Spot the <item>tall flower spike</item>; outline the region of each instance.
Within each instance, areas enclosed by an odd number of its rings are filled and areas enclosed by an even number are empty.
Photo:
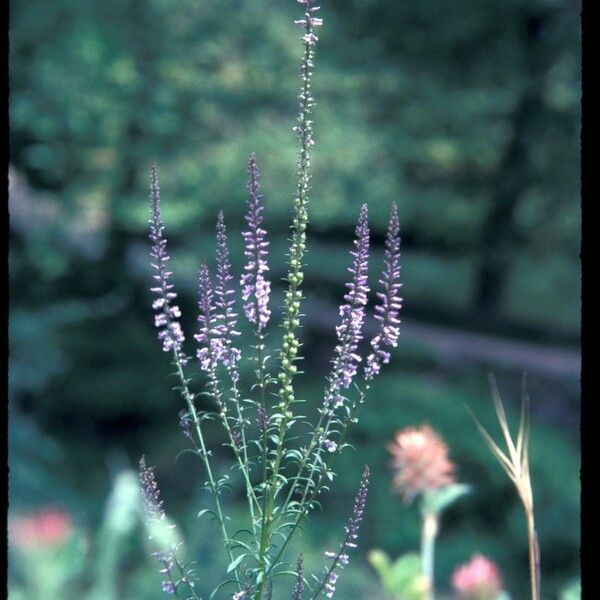
[[[223,211],[221,210],[218,215],[217,225],[216,274],[216,282],[214,292],[216,312],[215,317],[219,322],[218,329],[220,338],[223,340],[224,348],[221,359],[226,366],[233,369],[232,374],[237,381],[238,375],[235,366],[240,357],[240,349],[233,347],[233,338],[241,334],[236,330],[237,316],[234,310],[235,301],[234,297],[235,291],[229,287],[229,282],[233,279],[227,244],[227,237]]]
[[[368,466],[365,466],[357,495],[355,499],[354,507],[352,516],[346,528],[346,539],[344,547],[351,548],[355,548],[358,535],[358,531],[364,515],[368,490],[370,470]]]
[[[248,181],[247,188],[249,195],[247,203],[248,209],[245,218],[250,229],[242,234],[245,241],[245,255],[249,260],[244,268],[246,272],[241,277],[242,297],[245,302],[244,311],[249,321],[261,329],[267,325],[270,317],[270,311],[268,307],[270,288],[270,282],[264,278],[264,273],[269,270],[266,262],[268,243],[265,238],[267,232],[261,228],[263,207],[259,181],[260,175],[256,160],[256,156],[253,152],[248,159]]]
[[[297,561],[296,572],[296,576],[292,600],[302,600],[304,588],[303,572],[304,568],[303,563],[303,556],[304,555],[300,554]]]
[[[304,148],[308,148],[314,144],[312,136],[312,121],[308,117],[315,103],[311,93],[311,84],[314,53],[314,47],[318,39],[314,32],[314,28],[323,25],[323,20],[314,15],[320,10],[320,6],[314,6],[314,0],[298,0],[298,2],[306,8],[304,18],[295,21],[295,23],[301,26],[304,32],[302,38],[305,43],[305,57],[300,66],[300,76],[303,84],[299,95],[300,113],[297,123],[294,130]]]
[[[160,492],[155,477],[153,468],[147,466],[143,455],[139,463],[139,476],[142,494],[144,513],[148,520],[164,520],[165,514],[163,507],[163,503],[160,497]]]
[[[178,319],[181,315],[180,308],[172,303],[178,295],[173,291],[173,285],[170,281],[172,273],[166,269],[169,258],[166,248],[168,242],[164,236],[164,226],[161,215],[160,204],[160,196],[157,167],[153,162],[151,170],[151,192],[150,197],[151,203],[150,230],[152,267],[156,272],[153,278],[158,284],[150,290],[158,296],[153,303],[153,308],[156,312],[155,317],[155,325],[159,330],[158,336],[165,352],[175,351],[183,362],[187,360],[181,351],[184,335]]]
[[[383,292],[376,292],[380,302],[375,307],[375,318],[380,324],[380,331],[371,341],[373,352],[367,357],[365,369],[365,379],[370,380],[379,373],[382,364],[387,364],[390,359],[390,352],[384,348],[395,348],[400,333],[398,316],[402,300],[399,295],[399,291],[402,285],[399,280],[400,276],[400,241],[398,211],[396,203],[392,203],[389,224],[385,243],[384,266],[382,277],[379,282],[383,288]]]
[[[148,526],[152,533],[150,537],[154,537],[154,533],[162,528],[172,530],[174,526],[167,524],[159,489],[155,477],[153,468],[146,466],[145,457],[141,457],[139,464],[139,476],[142,495],[144,512]],[[162,582],[162,588],[165,593],[172,595],[176,593],[175,574],[175,568],[178,564],[176,553],[181,543],[171,536],[170,540],[163,534],[159,533],[160,541],[166,545],[165,549],[151,554],[162,566],[159,572],[168,579]]]
[[[280,432],[284,435],[286,426],[291,414],[289,407],[295,400],[293,380],[297,372],[296,363],[300,346],[296,331],[300,326],[300,305],[302,298],[301,286],[304,279],[304,257],[306,246],[306,231],[308,223],[308,206],[311,176],[311,148],[314,143],[312,121],[310,117],[315,103],[311,90],[314,62],[316,37],[313,30],[322,24],[322,20],[313,16],[319,9],[312,0],[298,0],[305,9],[304,18],[295,22],[303,29],[304,53],[299,69],[300,89],[298,95],[298,116],[293,130],[298,139],[299,147],[297,166],[297,187],[293,203],[293,217],[288,258],[288,272],[286,278],[288,289],[285,295],[283,324],[284,333],[281,354],[281,368],[278,378],[280,384],[279,393],[282,400],[279,406],[280,412],[287,416],[280,422]]]
[[[198,322],[200,323],[199,333],[194,336],[200,346],[197,352],[197,355],[200,362],[201,369],[207,372],[212,371],[216,368],[218,360],[222,359],[224,348],[224,344],[219,329],[216,328],[215,317],[215,306],[213,300],[213,290],[208,266],[204,264],[200,267],[199,276],[199,298],[198,302],[199,310]]]
[[[357,495],[355,499],[353,511],[352,515],[345,529],[346,533],[345,538],[337,552],[327,552],[325,553],[328,558],[333,559],[331,566],[327,569],[325,577],[322,581],[318,591],[324,587],[326,596],[331,599],[335,592],[337,580],[339,576],[335,569],[345,567],[349,561],[347,549],[356,548],[359,528],[364,516],[370,475],[369,467],[365,466]]]
[[[344,297],[345,303],[340,306],[341,323],[336,328],[338,343],[336,347],[333,362],[333,369],[330,379],[330,391],[326,400],[328,405],[335,400],[335,407],[341,405],[342,399],[339,393],[340,389],[349,387],[357,370],[361,358],[357,353],[358,345],[362,338],[362,330],[366,305],[368,300],[368,275],[369,233],[367,204],[362,206],[355,234],[354,246],[355,250],[350,253],[353,258],[352,266],[348,269],[352,276],[352,281],[346,285],[348,290]]]

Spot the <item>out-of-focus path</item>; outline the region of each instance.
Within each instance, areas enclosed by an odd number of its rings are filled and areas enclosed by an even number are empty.
[[[404,319],[401,325],[401,338],[407,341],[416,342],[427,346],[442,358],[461,359],[477,363],[490,363],[531,373],[536,373],[544,376],[574,379],[580,379],[580,353],[572,349],[548,346],[490,335],[476,333]],[[330,327],[338,318],[336,308],[322,301],[312,300],[306,303],[306,311],[309,324],[318,327]],[[366,335],[373,334],[377,326],[374,321],[366,321]]]
[[[462,357],[479,362],[491,362],[508,367],[513,367],[528,372],[561,377],[580,378],[580,353],[572,350],[535,344],[527,342],[505,339],[495,336],[474,333],[410,321],[404,321],[403,326],[404,337],[418,340],[438,352],[455,357]]]

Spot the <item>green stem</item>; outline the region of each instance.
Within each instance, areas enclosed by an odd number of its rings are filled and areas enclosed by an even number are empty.
[[[255,494],[249,478],[249,474],[247,466],[247,456],[241,454],[236,444],[233,436],[233,432],[228,422],[224,404],[220,399],[221,395],[216,378],[211,383],[213,390],[212,395],[222,409],[221,417],[235,455],[245,480],[247,491],[247,495],[253,528],[255,519],[253,500],[257,505],[260,511],[260,506]],[[242,442],[245,451],[245,441],[242,433]]]
[[[275,500],[280,485],[279,476],[285,445],[285,437],[289,423],[293,416],[290,408],[294,400],[293,379],[297,371],[295,363],[299,344],[294,331],[300,326],[300,287],[303,280],[302,269],[306,238],[306,229],[308,221],[307,206],[307,198],[310,180],[310,151],[312,126],[309,117],[312,101],[310,86],[312,74],[311,70],[313,54],[312,42],[306,40],[304,46],[304,55],[301,65],[302,86],[300,93],[300,110],[298,122],[301,133],[298,166],[298,180],[297,193],[293,202],[294,214],[289,258],[288,287],[285,299],[285,314],[283,322],[284,334],[281,355],[281,370],[279,374],[280,389],[279,394],[281,399],[277,410],[282,414],[279,418],[278,441],[272,472],[264,491],[268,496],[263,514],[263,530],[261,534],[261,547],[259,553],[260,572],[264,572],[265,562],[265,554],[269,544],[269,529],[272,519]],[[312,33],[311,14],[307,9],[305,31],[307,37]],[[255,599],[261,600],[265,583],[264,577],[260,582]]]
[[[426,600],[434,600],[435,596],[434,579],[434,564],[435,542],[438,530],[439,520],[438,514],[434,512],[423,512],[421,547],[421,555],[422,571],[427,583]]]
[[[321,424],[326,413],[322,411],[309,443],[306,448],[296,475],[292,480],[290,488],[282,509],[283,514],[290,501],[296,486],[297,481],[300,477],[315,446],[321,430]],[[360,395],[359,399],[353,402],[349,415],[345,420],[338,444],[338,448],[343,445],[347,431],[354,418],[359,405],[363,403],[365,394],[369,386],[367,385],[364,392],[360,391]],[[321,435],[326,438],[329,432],[329,428],[334,414],[330,413],[324,429]],[[307,481],[303,495],[310,484],[314,471],[314,467]]]
[[[175,559],[175,563],[181,575],[181,582],[185,583],[190,591],[192,595],[195,600],[201,600],[201,598],[196,594],[195,587],[192,582],[189,581],[183,567],[179,561]],[[176,597],[179,597],[176,586],[174,586],[175,593]],[[174,583],[171,577],[171,581],[174,585]]]
[[[232,388],[242,442],[242,456],[239,456],[239,451],[236,449],[231,432],[230,437],[245,481],[247,498],[251,521],[252,531],[256,536],[256,527],[254,507],[255,502],[260,511],[260,506],[251,483],[249,474],[250,470],[248,460],[248,458],[244,422],[242,412],[239,392],[231,367],[228,370],[232,383]]]
[[[207,346],[209,360],[211,365],[215,365],[209,373],[209,379],[212,390],[212,395],[220,410],[220,416],[229,438],[232,449],[245,479],[246,489],[251,519],[251,524],[254,531],[255,520],[253,502],[254,499],[260,511],[260,506],[256,497],[250,481],[248,467],[247,458],[243,461],[238,448],[235,442],[232,431],[227,418],[227,405],[223,402],[216,370],[216,360],[213,354],[209,338]],[[238,416],[241,422],[241,412],[239,402],[239,397],[235,397],[235,403],[237,408]],[[242,427],[242,443],[245,451],[245,439]],[[237,387],[233,381],[234,394],[237,392]],[[231,370],[229,372],[231,376]]]
[[[178,352],[173,350],[174,361],[181,384],[181,392],[187,404],[189,412],[192,418],[200,446],[200,454],[205,466],[209,481],[209,485],[213,494],[217,513],[217,518],[222,534],[226,552],[231,563],[234,560],[229,538],[215,480],[208,456],[199,418],[195,408],[193,396],[189,390],[188,383],[183,370],[183,366]],[[239,575],[236,567],[236,576]],[[238,585],[241,590],[241,584]]]
[[[347,533],[333,561],[331,567],[327,571],[324,577],[320,582],[319,586],[311,597],[311,600],[315,600],[319,595],[322,591],[330,577],[333,572],[339,563],[341,554],[342,554],[347,544],[350,540],[350,533],[347,528]]]
[[[308,490],[310,489],[310,483],[315,470],[314,465],[312,469],[303,491],[303,496],[300,505],[301,509],[281,548],[273,561],[271,566],[266,574],[267,578],[271,571],[277,564],[289,542],[292,538],[301,521],[307,515],[310,506],[317,494],[323,477],[322,473],[319,474],[319,478],[315,483],[311,496],[307,499]],[[350,413],[347,419],[345,420],[337,450],[330,457],[331,463],[338,454],[342,445],[343,445],[348,428],[353,419],[358,407],[362,402],[362,398],[364,398],[364,394],[361,394],[361,400],[354,402]],[[288,504],[291,497],[292,489],[291,489],[286,500],[285,508]],[[325,461],[325,468],[329,465]],[[284,508],[280,513],[284,515]],[[299,474],[295,479],[297,480]]]
[[[269,534],[270,516],[268,510],[268,504],[269,496],[268,492],[267,449],[268,440],[267,433],[267,429],[261,422],[262,436],[262,454],[263,476],[262,512],[261,527],[261,537],[259,551],[259,572],[262,576],[257,592],[257,599],[262,598],[263,590],[265,583],[266,575],[265,571],[266,557],[266,551]],[[264,346],[264,339],[259,328],[256,333],[257,337],[257,368],[260,391],[260,405],[263,410],[266,418],[266,405],[265,394],[266,384],[265,380],[263,352]],[[256,309],[258,315],[258,306]]]
[[[312,62],[314,54],[311,41],[305,41],[303,59],[300,67],[302,82],[300,94],[300,110],[298,124],[301,133],[298,166],[298,180],[296,196],[293,203],[294,209],[294,219],[291,227],[292,233],[289,255],[288,289],[285,299],[285,315],[283,325],[285,331],[282,349],[281,370],[279,374],[281,400],[279,409],[282,414],[279,427],[279,439],[273,476],[276,482],[284,449],[284,440],[288,424],[292,417],[290,406],[294,401],[292,382],[297,370],[294,363],[297,359],[298,343],[295,332],[299,325],[301,292],[300,288],[304,275],[302,270],[306,239],[306,229],[308,221],[307,205],[310,180],[310,147],[312,143],[312,124],[309,118],[313,101],[311,96]],[[308,10],[305,15],[306,23],[305,27],[306,37],[312,35],[311,15]]]
[[[282,514],[285,512],[296,488],[297,483],[303,472],[309,458],[316,445],[316,444],[323,419],[325,413],[321,413],[321,415],[314,430],[310,441],[305,450],[299,466],[297,474],[294,477],[291,482],[289,491],[282,507]]]

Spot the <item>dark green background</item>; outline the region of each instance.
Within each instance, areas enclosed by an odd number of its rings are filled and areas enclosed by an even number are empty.
[[[334,340],[335,308],[343,294],[354,220],[363,201],[370,206],[373,249],[370,283],[376,286],[390,201],[398,202],[403,238],[404,332],[390,367],[375,385],[352,437],[358,451],[343,454],[333,491],[303,538],[308,564],[318,569],[324,549],[339,537],[364,462],[373,469],[368,515],[358,554],[340,580],[339,597],[373,597],[376,579],[364,556],[377,546],[396,556],[419,545],[416,508],[404,506],[391,490],[386,443],[398,428],[428,422],[446,438],[462,481],[475,485],[473,493],[450,510],[444,519],[438,547],[438,587],[446,589],[453,568],[479,550],[498,562],[513,598],[525,597],[527,586],[526,538],[516,494],[475,431],[463,405],[470,405],[488,426],[494,427],[485,373],[494,370],[509,407],[518,403],[521,373],[528,369],[533,415],[531,462],[542,555],[544,597],[552,598],[578,571],[579,518],[578,369],[580,302],[579,245],[579,160],[580,72],[579,3],[568,0],[413,0],[333,0],[323,3],[314,92],[317,99],[307,274],[306,377],[298,379],[302,395],[316,405]],[[200,564],[210,565],[212,530],[203,533],[189,517],[207,502],[197,492],[203,477],[196,464],[174,457],[185,445],[177,426],[180,399],[170,389],[168,361],[155,339],[150,306],[147,226],[150,161],[159,163],[164,213],[189,341],[195,325],[195,274],[200,261],[212,259],[214,224],[219,207],[225,210],[237,274],[241,268],[246,157],[255,150],[262,170],[276,317],[294,184],[296,145],[292,131],[300,52],[297,3],[256,0],[15,1],[11,3],[10,44],[11,193],[10,433],[11,507],[16,512],[50,503],[68,508],[93,541],[116,468],[135,465],[142,452],[156,466],[169,511],[177,517]],[[133,540],[119,584],[123,599],[159,596],[159,577]],[[216,429],[209,434],[224,472],[227,458]],[[227,501],[234,512],[244,509],[238,488]],[[276,345],[279,333],[274,325],[269,341]],[[559,362],[545,359],[549,346]],[[512,348],[524,349],[524,365]]]

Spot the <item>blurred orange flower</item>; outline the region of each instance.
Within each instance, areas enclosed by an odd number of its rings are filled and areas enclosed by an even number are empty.
[[[466,600],[495,600],[502,589],[502,584],[498,568],[495,563],[482,555],[476,554],[471,558],[470,562],[458,567],[454,572],[452,578],[452,584],[455,590],[460,596]]]
[[[72,531],[72,522],[68,514],[58,509],[52,508],[45,508],[35,514],[24,516],[16,516],[9,519],[9,540],[10,544],[22,549],[31,549],[43,546],[52,546],[60,544],[68,538]]]
[[[396,433],[394,441],[387,446],[392,456],[392,465],[395,472],[393,479],[393,485],[404,497],[406,501],[410,501],[416,494],[448,485],[454,483],[454,464],[449,460],[447,446],[439,436],[427,424],[419,428],[410,427]]]

